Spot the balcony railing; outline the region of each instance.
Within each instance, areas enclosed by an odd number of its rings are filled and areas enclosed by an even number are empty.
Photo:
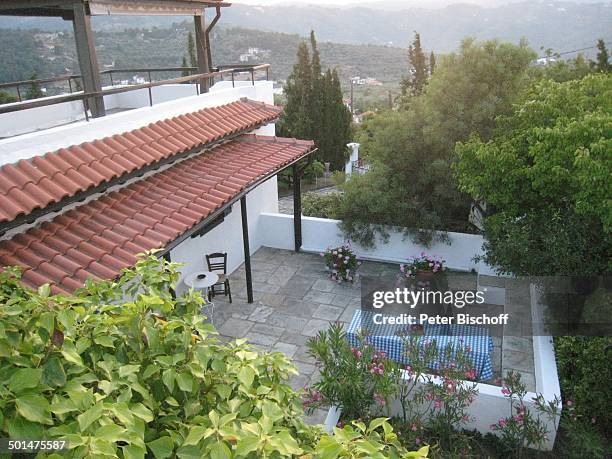
[[[255,85],[256,73],[265,71],[265,79],[268,80],[270,64],[263,64],[259,65],[229,65],[216,68],[211,72],[200,74],[193,74],[176,78],[152,81],[152,74],[156,72],[182,72],[187,71],[192,72],[198,69],[191,67],[147,68],[138,69],[115,69],[103,71],[100,75],[108,75],[111,87],[116,85],[113,75],[120,73],[142,74],[147,73],[149,82],[133,84],[116,88],[112,87],[101,91],[85,93],[81,91],[74,92],[73,84],[80,79],[80,75],[67,75],[51,78],[4,83],[0,84],[0,89],[15,88],[20,103],[15,103],[0,105],[0,114],[8,113],[69,102],[76,101],[82,101],[86,119],[89,120],[89,100],[95,97],[100,97],[140,90],[147,89],[149,96],[149,104],[153,106],[153,97],[152,88],[164,85],[207,82],[209,87],[213,85],[216,78],[221,78],[224,82],[226,77],[231,77],[232,87],[235,87],[236,75],[248,74],[253,85]],[[23,101],[20,88],[27,85],[38,85],[56,82],[68,82],[70,94]],[[200,94],[199,84],[195,84],[195,91],[196,95]]]

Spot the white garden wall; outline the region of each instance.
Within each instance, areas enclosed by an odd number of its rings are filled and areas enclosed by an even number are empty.
[[[228,273],[232,272],[244,262],[244,256],[240,202],[235,202],[232,207],[232,212],[226,216],[224,222],[203,236],[194,238],[189,238],[172,250],[170,255],[173,262],[185,263],[180,269],[182,275],[177,290],[179,294],[186,288],[182,280],[186,275],[198,271],[206,270],[205,254],[216,252],[228,252]],[[261,214],[267,212],[274,212],[278,211],[277,181],[275,176],[249,193],[246,198],[248,219],[250,248],[251,254],[257,251],[262,245],[262,235]]]
[[[493,274],[493,270],[487,264],[474,262],[473,257],[482,253],[483,236],[478,235],[455,233],[448,233],[450,244],[436,243],[428,248],[413,242],[409,237],[405,237],[402,232],[394,228],[389,228],[389,242],[377,241],[375,248],[365,248],[353,241],[349,241],[360,258],[381,261],[401,263],[406,261],[409,256],[419,255],[423,251],[429,254],[441,256],[449,268],[468,271],[474,270],[482,274]],[[338,226],[341,221],[311,217],[302,217],[303,251],[321,252],[330,247],[339,245],[347,241]],[[285,249],[293,249],[294,245],[293,236],[293,216],[282,214],[265,214],[260,217],[265,239],[262,244],[269,247]]]

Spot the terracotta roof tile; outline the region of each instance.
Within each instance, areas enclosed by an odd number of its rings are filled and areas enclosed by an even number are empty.
[[[122,269],[133,264],[138,253],[167,245],[235,197],[248,186],[267,174],[272,173],[305,155],[312,149],[312,142],[280,139],[272,137],[244,136],[175,164],[167,169],[75,208],[21,234],[0,242],[0,266],[18,265],[24,268],[23,283],[35,288],[45,283],[51,283],[55,293],[68,293],[81,286],[87,278],[109,279],[118,275]]]
[[[37,209],[42,208],[131,172],[186,151],[194,149],[242,131],[248,130],[277,118],[281,108],[244,99],[222,107],[210,108],[164,120],[126,133],[65,148],[26,160],[0,167],[0,223],[10,221],[21,215],[26,215]]]

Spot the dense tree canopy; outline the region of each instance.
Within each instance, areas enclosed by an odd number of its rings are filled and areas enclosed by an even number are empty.
[[[364,176],[352,178],[345,186],[345,196],[341,211],[344,229],[348,235],[368,244],[381,225],[390,224],[408,228],[408,232],[422,242],[430,242],[434,234],[432,230],[469,231],[468,216],[471,198],[458,190],[451,169],[454,146],[457,141],[466,140],[473,131],[485,139],[491,137],[495,116],[510,112],[512,102],[526,83],[527,68],[535,55],[524,43],[515,45],[490,41],[479,43],[472,40],[465,40],[458,53],[442,57],[422,96],[415,97],[404,111],[384,113],[369,121],[362,139],[363,150],[372,164],[372,171]]]
[[[533,86],[511,113],[499,119],[496,134],[491,141],[475,135],[468,141],[457,146],[458,161],[456,167],[460,188],[474,197],[484,201],[490,214],[485,223],[487,239],[486,252],[487,261],[500,267],[502,271],[520,274],[577,274],[609,272],[612,265],[610,255],[612,248],[612,155],[612,75],[589,75],[585,79],[560,83],[542,80]]]

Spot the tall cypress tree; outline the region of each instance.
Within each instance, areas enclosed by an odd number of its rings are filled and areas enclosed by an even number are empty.
[[[431,51],[429,59],[429,74],[430,76],[434,74],[434,72],[436,65],[436,60],[435,55],[433,51]]]
[[[428,80],[429,70],[427,63],[427,58],[423,52],[419,33],[415,31],[414,39],[408,50],[409,68],[410,73],[408,77],[403,78],[401,85],[403,95],[409,95],[416,96],[422,94]]]
[[[347,154],[346,144],[351,141],[351,126],[352,118],[348,109],[343,102],[340,81],[337,72],[329,70],[322,74],[319,51],[317,47],[315,35],[311,32],[310,41],[312,55],[305,41],[299,44],[297,55],[297,61],[285,85],[286,105],[278,127],[280,134],[298,138],[314,140],[318,150],[316,156],[318,160],[330,163],[332,169],[338,170],[343,168]]]
[[[609,60],[609,54],[603,39],[599,39],[597,43],[598,52],[596,56],[597,60],[595,64],[595,68],[600,72],[606,72],[610,71],[611,67]]]
[[[281,131],[281,135],[286,135],[297,138],[304,139],[312,138],[312,113],[311,106],[312,102],[311,98],[312,92],[312,70],[309,51],[306,43],[301,42],[298,47],[297,56],[297,61],[286,83],[284,90],[287,99],[280,125]]]
[[[194,38],[192,33],[191,30],[188,34],[187,43],[187,50],[189,57],[190,66],[193,67],[197,67],[197,58]]]

